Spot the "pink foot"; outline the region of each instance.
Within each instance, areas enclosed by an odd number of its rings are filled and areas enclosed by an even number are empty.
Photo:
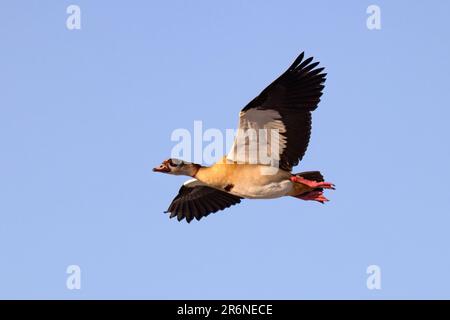
[[[302,195],[296,196],[296,198],[298,198],[307,201],[305,200],[310,200],[317,201],[323,203],[329,201],[324,195],[323,197],[323,192],[321,191],[312,191]]]
[[[335,189],[335,185],[331,183],[327,182],[319,182],[305,179],[305,178],[298,176],[293,176],[290,178],[292,182],[300,183],[305,185],[309,187],[314,189],[317,188],[332,189],[334,190]]]

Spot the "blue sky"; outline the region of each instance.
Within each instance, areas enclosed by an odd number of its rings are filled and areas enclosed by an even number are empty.
[[[450,257],[449,253],[450,191],[449,100],[450,53],[448,15],[450,3],[442,1],[224,1],[35,1],[1,1],[0,6],[0,219],[0,298],[98,298],[221,299],[400,298],[450,298]],[[175,128],[193,129],[194,120],[202,120],[204,128],[235,128],[239,110],[284,70],[302,50],[326,66],[328,74],[324,97],[313,117],[313,130],[309,150],[296,171],[319,169],[337,186],[326,205],[287,198],[272,200],[249,201],[190,225],[171,220],[163,213],[185,178],[154,174],[150,169],[169,156],[174,143],[169,138]],[[372,3],[381,7],[382,30],[367,30],[366,9]],[[73,3],[81,7],[81,30],[66,29],[66,7]],[[381,269],[382,290],[366,289],[366,267],[377,264]],[[81,267],[81,290],[66,289],[66,267],[75,264]]]

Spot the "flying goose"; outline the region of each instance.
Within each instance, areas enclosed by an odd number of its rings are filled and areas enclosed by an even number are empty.
[[[185,175],[194,178],[184,183],[165,213],[170,213],[170,218],[176,217],[180,221],[186,218],[187,222],[201,218],[239,203],[243,198],[254,199],[268,199],[289,196],[304,200],[311,200],[323,203],[329,200],[323,195],[323,189],[334,189],[334,184],[325,181],[320,171],[311,171],[293,174],[291,169],[301,161],[307,149],[311,131],[311,113],[317,108],[324,86],[326,73],[323,73],[324,68],[317,68],[319,62],[312,63],[313,57],[304,60],[304,52],[302,52],[287,70],[241,110],[239,117],[239,128],[232,148],[229,154],[210,167],[175,159],[167,159],[152,171],[176,175]],[[271,162],[262,159],[257,148],[266,150]],[[261,135],[257,132],[273,132],[277,134]]]

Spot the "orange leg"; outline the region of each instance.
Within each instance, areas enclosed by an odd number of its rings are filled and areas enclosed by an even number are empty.
[[[303,184],[313,189],[319,188],[328,189],[335,189],[335,185],[333,183],[327,182],[319,182],[305,179],[305,178],[298,176],[293,176],[290,178],[292,182],[299,183]]]
[[[316,191],[313,191],[305,193],[301,195],[295,196],[296,198],[304,200],[310,200],[317,201],[323,203],[329,201],[324,195],[323,197],[323,192],[321,191]]]

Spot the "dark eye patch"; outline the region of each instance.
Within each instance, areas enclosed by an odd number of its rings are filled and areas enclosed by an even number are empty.
[[[169,162],[170,166],[174,167],[183,166],[184,164],[184,162],[180,160],[176,159],[169,159]]]

